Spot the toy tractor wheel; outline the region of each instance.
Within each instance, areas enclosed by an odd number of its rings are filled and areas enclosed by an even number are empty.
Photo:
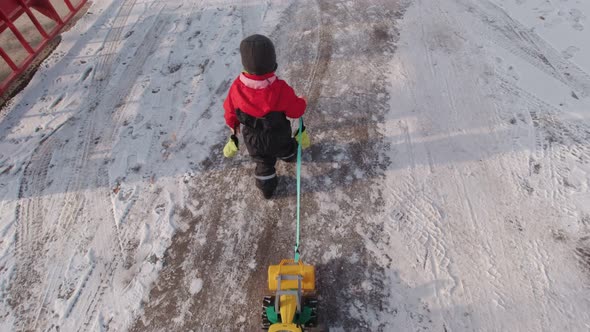
[[[314,296],[308,296],[304,298],[304,307],[312,308],[311,309],[311,315],[310,319],[305,325],[305,327],[309,328],[316,327],[318,323],[318,301],[316,297]]]
[[[269,307],[274,307],[275,301],[275,296],[265,296],[263,300],[262,309],[262,316],[261,314],[262,322],[262,329],[268,330],[270,327],[271,323],[267,315],[266,308]]]

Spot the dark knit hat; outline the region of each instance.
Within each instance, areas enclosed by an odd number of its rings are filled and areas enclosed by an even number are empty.
[[[263,75],[275,71],[277,68],[275,48],[271,40],[266,36],[255,34],[243,39],[240,45],[240,50],[243,67],[248,73],[256,75]]]

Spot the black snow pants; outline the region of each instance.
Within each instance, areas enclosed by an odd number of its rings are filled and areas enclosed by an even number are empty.
[[[270,112],[265,117],[257,118],[247,114],[238,109],[236,113],[238,119],[243,126],[242,133],[246,147],[250,155],[256,164],[255,173],[256,185],[262,192],[265,198],[270,198],[276,189],[278,182],[275,167],[277,159],[289,162],[296,161],[297,142],[291,135],[291,124],[283,112]]]

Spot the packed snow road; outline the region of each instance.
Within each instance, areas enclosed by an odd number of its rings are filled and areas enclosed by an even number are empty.
[[[276,199],[264,200],[253,185],[253,166],[244,151],[233,160],[224,159],[221,150],[227,137],[221,106],[230,84],[240,71],[239,40],[253,33],[267,34],[276,44],[280,75],[309,100],[306,122],[314,145],[304,152],[302,211],[302,260],[317,267],[321,319],[331,331],[540,331],[584,331],[590,329],[590,49],[584,30],[590,5],[568,0],[554,4],[539,0],[513,0],[199,1],[97,1],[45,62],[30,84],[1,112],[0,133],[0,331],[256,331],[260,326],[261,301],[266,289],[266,267],[292,255],[295,227],[295,170],[292,164],[278,164],[280,181]]]

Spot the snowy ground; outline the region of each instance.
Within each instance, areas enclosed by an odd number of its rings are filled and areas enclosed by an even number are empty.
[[[281,164],[278,198],[265,202],[252,186],[252,165],[244,152],[235,160],[224,160],[220,151],[226,138],[221,105],[230,83],[240,71],[238,44],[243,37],[259,31],[275,40],[279,59],[279,74],[310,100],[306,121],[315,144],[303,156],[303,259],[317,267],[320,314],[330,331],[541,331],[587,331],[590,327],[590,50],[587,28],[590,3],[580,0],[378,0],[344,1],[102,0],[95,3],[41,67],[34,79],[2,112],[0,120],[0,330],[90,331],[255,331],[260,323],[260,302],[265,291],[267,266],[293,254],[295,191],[293,166]]]

